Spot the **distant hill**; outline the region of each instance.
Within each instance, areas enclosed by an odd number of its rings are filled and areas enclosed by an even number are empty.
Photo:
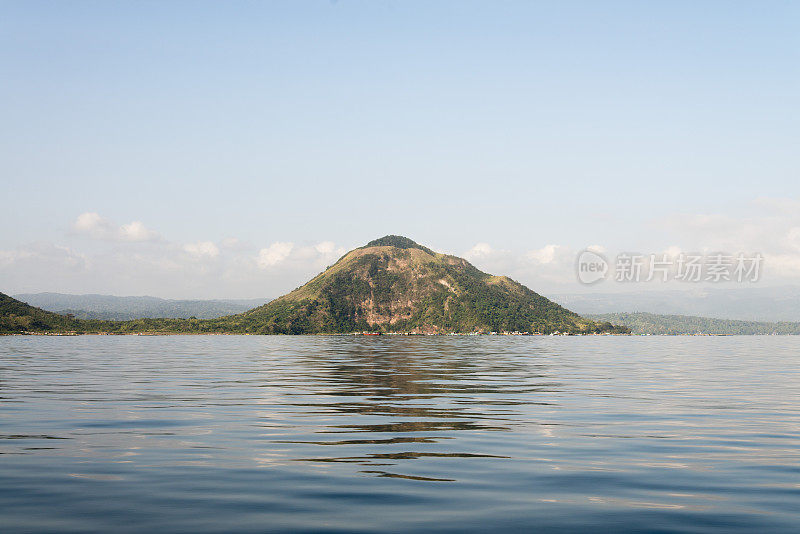
[[[269,303],[240,315],[225,319],[235,328],[256,333],[302,333],[372,331],[427,332],[525,331],[547,333],[556,331],[578,333],[626,331],[585,319],[505,276],[494,276],[480,271],[464,259],[435,252],[403,236],[386,236],[348,253],[332,266],[303,286]]]
[[[79,321],[72,318],[43,310],[19,301],[0,292],[0,334],[5,334],[29,331],[60,331],[75,330],[79,328]]]
[[[642,312],[634,313],[617,313],[588,315],[598,321],[606,321],[630,327],[632,334],[671,335],[694,334],[727,335],[787,334],[800,334],[800,323],[794,322],[763,322],[732,320],[680,315],[661,315]]]
[[[211,319],[149,318],[121,321],[83,320],[47,312],[1,294],[0,315],[5,333],[31,331],[55,332],[65,330],[80,332],[130,333],[135,332],[293,334],[372,332],[456,333],[497,332],[628,333],[628,328],[583,318],[505,276],[494,276],[480,271],[464,259],[435,252],[402,236],[386,236],[348,253],[323,272],[301,287],[273,301],[245,312]]]
[[[93,294],[78,295],[54,293],[14,294],[13,298],[44,310],[64,314],[71,314],[80,319],[118,320],[122,321],[143,318],[190,318],[209,319],[243,312],[267,302],[271,299],[181,300],[172,300],[146,296],[117,296]]]
[[[146,318],[124,321],[85,320],[46,311],[17,300],[0,292],[0,334],[31,333],[103,333],[123,334],[136,333],[202,333],[215,331],[206,324],[208,320],[168,318]]]
[[[779,287],[744,287],[740,288],[708,287],[701,287],[676,290],[648,290],[636,292],[565,294],[549,294],[548,297],[562,305],[582,315],[624,312],[646,312],[650,313],[693,316],[750,321],[785,321],[800,322],[800,287],[791,286]]]

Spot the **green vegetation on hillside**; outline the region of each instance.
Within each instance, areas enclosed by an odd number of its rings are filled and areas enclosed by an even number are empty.
[[[29,332],[42,333],[104,333],[121,334],[157,332],[172,333],[208,333],[220,331],[206,321],[193,319],[140,319],[125,321],[81,320],[69,315],[62,315],[42,310],[19,301],[0,292],[0,334],[9,334]]]
[[[506,277],[497,277],[481,272],[464,259],[436,253],[402,236],[387,236],[349,253],[327,270],[302,287],[261,307],[249,311],[236,319],[239,326],[252,333],[307,333],[364,331],[427,332],[459,332],[494,331],[594,333],[610,332],[623,334],[627,329],[585,319]]]
[[[5,294],[0,293],[0,334],[15,333],[29,331],[64,331],[75,330],[81,322],[65,315],[60,315],[39,309],[19,301]]]
[[[619,313],[588,315],[587,317],[600,321],[607,321],[617,324],[627,326],[633,334],[668,335],[694,335],[698,334],[719,335],[793,334],[800,334],[800,323],[788,322],[762,322],[718,319],[702,317],[677,315],[660,315],[649,313],[638,312],[636,313]]]
[[[371,241],[364,246],[359,248],[365,248],[387,246],[402,249],[409,249],[416,248],[432,255],[436,254],[430,249],[419,244],[407,237],[396,235],[388,235]]]

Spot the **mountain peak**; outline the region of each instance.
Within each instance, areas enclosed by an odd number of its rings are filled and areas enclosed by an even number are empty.
[[[369,242],[363,248],[382,246],[390,246],[402,249],[410,249],[414,248],[422,250],[431,254],[435,254],[431,250],[417,243],[411,239],[404,236],[396,235],[388,235]]]
[[[406,237],[389,234],[350,252],[333,265],[304,285],[285,295],[232,319],[241,330],[249,333],[304,334],[361,332],[464,333],[487,332],[553,332],[588,333],[613,331],[612,325],[596,323],[579,316],[507,277],[490,275],[479,270],[464,259],[434,252]]]

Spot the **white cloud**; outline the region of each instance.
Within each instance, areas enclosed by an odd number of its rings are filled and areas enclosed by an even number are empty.
[[[800,256],[796,254],[764,254],[764,258],[763,262],[764,268],[770,275],[787,278],[795,278],[800,277]]]
[[[563,245],[549,244],[541,248],[528,251],[523,257],[527,265],[522,268],[525,279],[532,280],[535,285],[550,284],[566,284],[575,282],[574,266],[578,252]],[[594,244],[590,250],[599,253],[604,248]]]
[[[112,223],[95,212],[86,212],[79,215],[73,223],[73,229],[75,232],[85,234],[97,239],[103,239],[107,238],[113,234],[114,230]]]
[[[761,253],[764,258],[763,265],[764,279],[770,279],[784,283],[798,283],[800,276],[800,201],[792,198],[775,198],[759,197],[734,216],[717,213],[693,214],[675,214],[656,222],[667,231],[671,240],[680,243],[673,249],[706,253],[717,252],[754,254]]]
[[[64,268],[83,268],[87,263],[87,257],[67,247],[48,243],[32,243],[9,250],[0,250],[0,267],[5,267],[13,265],[29,264],[31,262],[44,262]]]
[[[347,249],[325,240],[299,247],[289,241],[277,241],[262,249],[231,237],[218,241],[202,239],[189,242],[171,242],[161,237],[138,220],[119,226],[95,212],[85,212],[72,221],[72,235],[85,236],[98,242],[87,246],[91,253],[83,254],[73,249],[53,244],[29,244],[6,250],[0,250],[0,291],[8,293],[50,291],[73,293],[144,294],[174,298],[276,297],[305,282],[346,253]],[[120,243],[140,242],[141,246],[119,246]]]
[[[0,250],[0,279],[2,283],[1,291],[7,293],[13,290],[17,292],[27,292],[42,291],[46,289],[53,289],[52,283],[65,284],[77,278],[90,278],[89,273],[93,264],[88,257],[70,248],[49,243],[29,243],[10,250]]]
[[[199,242],[186,244],[183,246],[183,250],[192,256],[199,258],[205,257],[210,258],[215,258],[219,256],[220,250],[212,241],[201,241]]]
[[[331,241],[324,241],[314,246],[314,248],[319,254],[324,255],[329,255],[335,251],[335,243]]]
[[[556,255],[564,250],[564,248],[557,245],[550,244],[538,250],[532,250],[526,253],[526,257],[535,263],[542,264],[550,264],[556,260]]]
[[[97,228],[105,226],[107,223],[98,213],[92,212],[86,212],[79,215],[73,224],[74,228],[78,231],[83,231],[90,232],[96,230]]]
[[[121,240],[126,241],[138,242],[147,241],[153,241],[158,239],[158,234],[146,228],[142,222],[138,221],[134,221],[130,223],[123,225],[119,228],[118,235]]]
[[[577,284],[575,273],[575,263],[578,251],[566,246],[552,243],[523,252],[517,252],[496,248],[488,243],[480,242],[463,254],[469,260],[478,268],[488,273],[506,275],[536,290]],[[585,248],[601,254],[606,254],[606,248],[596,244]]]
[[[661,254],[665,254],[671,258],[676,258],[685,252],[678,246],[672,245],[663,250]]]
[[[72,227],[74,232],[79,234],[86,235],[94,239],[115,241],[132,242],[137,242],[156,241],[160,239],[157,233],[149,229],[140,221],[134,221],[117,227],[114,223],[95,212],[86,212],[79,215],[73,223]]]
[[[260,250],[256,259],[257,266],[263,269],[284,266],[293,270],[314,269],[321,269],[345,254],[347,250],[341,247],[337,247],[333,241],[324,241],[310,246],[298,246],[290,242],[276,242],[267,247]]]
[[[31,256],[31,253],[28,251],[17,249],[12,250],[0,250],[0,267],[3,267],[11,265],[16,262]]]
[[[215,241],[200,239],[186,243],[168,242],[138,220],[120,226],[96,212],[84,212],[72,222],[73,233],[95,239],[98,243],[88,245],[89,255],[54,245],[28,245],[9,250],[0,250],[0,279],[7,290],[16,289],[143,294],[183,297],[210,297],[210,290],[217,296],[276,296],[306,281],[347,252],[345,248],[326,240],[301,244],[278,240],[265,247],[242,242],[234,238]],[[619,251],[676,255],[682,253],[740,252],[763,254],[763,280],[772,283],[800,283],[800,202],[794,199],[760,198],[732,213],[677,213],[654,222],[656,227],[643,228],[648,232],[646,239],[637,238],[636,232],[618,238],[608,250],[598,244],[574,249],[557,241],[534,243],[528,249],[506,250],[481,241],[462,254],[478,268],[489,273],[507,275],[539,291],[576,285],[575,262],[577,252],[585,248],[605,255],[612,262]],[[144,243],[136,246],[121,246],[117,243]],[[639,240],[652,248],[642,251]],[[624,239],[638,240],[626,243]]]
[[[478,268],[491,274],[500,274],[509,276],[533,288],[539,287],[543,284],[562,283],[574,282],[574,273],[573,264],[575,260],[575,255],[573,251],[566,247],[554,244],[549,244],[541,248],[519,253],[493,247],[489,243],[479,242],[463,255]]]
[[[489,244],[484,242],[480,242],[473,246],[470,250],[465,253],[465,257],[468,259],[484,258],[488,257],[492,255],[494,251]]]
[[[323,241],[313,247],[317,255],[317,264],[320,268],[328,265],[334,262],[349,251],[343,247],[337,247],[335,243],[331,241]]]
[[[268,247],[260,249],[257,259],[257,263],[260,268],[267,268],[275,266],[281,263],[287,259],[294,248],[294,244],[290,242],[275,242]]]

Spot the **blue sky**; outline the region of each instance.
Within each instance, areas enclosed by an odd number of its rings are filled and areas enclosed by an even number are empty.
[[[765,249],[787,281],[800,274],[800,227],[792,203],[799,199],[800,3],[790,2],[340,2],[0,2],[0,176],[6,200],[0,214],[0,291],[146,293],[161,296],[272,296],[294,287],[340,251],[388,233],[401,233],[440,250],[462,255],[484,243],[492,253],[472,255],[477,266],[505,270],[530,284],[568,283],[540,276],[541,265],[524,261],[548,246],[558,247],[564,258],[587,246],[656,253],[669,247]],[[287,262],[259,264],[259,255],[277,243],[292,243]],[[121,227],[138,223],[127,235]]]

